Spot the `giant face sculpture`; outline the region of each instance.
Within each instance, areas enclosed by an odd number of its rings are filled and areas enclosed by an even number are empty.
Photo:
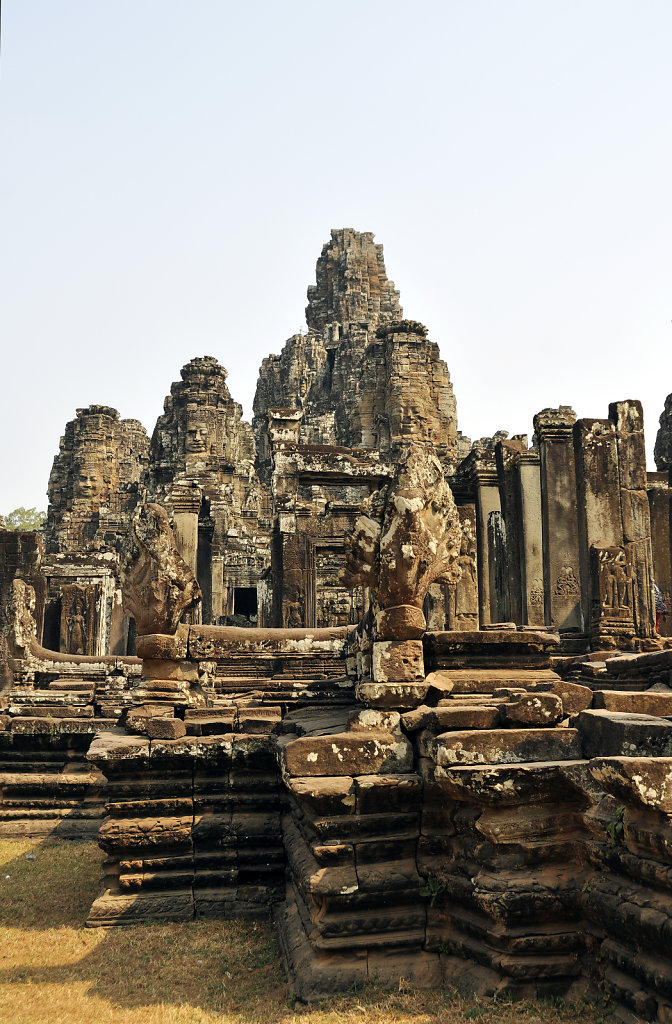
[[[73,491],[73,495],[77,499],[87,500],[91,502],[100,499],[103,487],[103,478],[100,469],[97,465],[87,464],[81,464],[76,472]]]
[[[205,453],[208,449],[208,425],[202,416],[196,416],[187,409],[186,440],[186,450],[187,454],[194,454]]]

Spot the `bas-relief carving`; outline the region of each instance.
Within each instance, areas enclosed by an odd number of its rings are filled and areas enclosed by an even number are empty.
[[[628,562],[625,551],[617,549],[597,549],[599,561],[599,590],[600,602],[603,612],[610,617],[623,618],[629,618],[633,616],[634,600],[634,577],[631,566]]]
[[[576,570],[570,565],[563,566],[555,581],[553,592],[556,597],[561,597],[576,596],[580,595],[580,586]]]
[[[460,570],[460,576],[456,583],[449,590],[448,626],[452,629],[463,630],[478,629],[479,619],[478,580],[477,575],[475,521],[470,516],[461,516],[462,535],[459,555],[455,563]]]
[[[544,604],[544,593],[542,581],[535,580],[530,589],[528,596],[528,601],[530,605],[536,608],[543,608]]]
[[[62,607],[61,612],[60,651],[67,653],[81,655],[92,655],[96,653],[96,646],[98,627],[97,605],[101,595],[99,587],[69,584],[62,587],[61,595]]]

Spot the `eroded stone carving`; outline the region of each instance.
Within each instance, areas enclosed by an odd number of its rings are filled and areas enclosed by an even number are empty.
[[[174,634],[182,616],[201,600],[201,592],[193,572],[178,552],[166,510],[152,503],[143,503],[137,508],[132,520],[122,555],[121,574],[124,611],[134,618],[139,636],[154,633]]]
[[[659,420],[659,429],[656,438],[654,453],[654,458],[658,471],[663,471],[672,469],[672,393],[666,397],[663,411]]]
[[[356,522],[356,531],[346,548],[346,564],[343,580],[347,587],[368,586],[382,608],[409,605],[420,608],[431,583],[457,584],[461,574],[459,559],[463,536],[455,503],[438,459],[424,448],[411,445],[402,456],[394,480],[371,496],[362,506],[363,513]]]

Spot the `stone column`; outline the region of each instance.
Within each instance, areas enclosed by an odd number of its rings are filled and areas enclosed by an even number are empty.
[[[522,553],[521,576],[522,610],[523,624],[541,626],[545,625],[544,610],[542,520],[540,469],[540,459],[538,450],[530,449],[521,452],[517,459],[518,478],[519,512],[521,527],[521,547]]]
[[[562,630],[581,631],[584,625],[581,611],[578,524],[576,492],[575,460],[572,439],[572,428],[577,416],[569,406],[543,409],[534,418],[534,427],[539,446],[543,557],[544,616],[546,625]]]
[[[498,442],[495,447],[496,462],[501,510],[504,527],[504,546],[506,550],[506,589],[508,596],[508,607],[505,612],[501,608],[496,621],[512,621],[519,625],[523,623],[523,526],[520,513],[520,493],[518,471],[518,458],[527,445],[520,440],[511,439]]]
[[[647,473],[649,507],[650,511],[653,566],[654,579],[669,609],[666,619],[659,621],[658,631],[661,636],[672,636],[672,562],[670,548],[670,523],[672,515],[672,491],[669,487],[668,472]]]
[[[224,607],[224,592],[223,575],[224,557],[221,555],[216,555],[212,557],[211,570],[211,587],[212,619],[214,624],[218,623],[219,619],[225,614]]]
[[[173,529],[176,545],[180,554],[191,570],[197,577],[198,533],[199,515],[202,497],[200,488],[193,486],[181,486],[174,488],[170,496],[170,502],[173,512]],[[187,613],[190,622],[195,623],[200,622],[200,603],[198,608],[191,612]]]
[[[462,464],[461,471],[472,486],[475,497],[476,515],[478,583],[479,589],[479,611],[480,625],[485,625],[497,620],[496,615],[496,594],[494,585],[495,565],[490,549],[488,523],[491,512],[501,513],[500,499],[494,451],[488,450],[472,451]]]
[[[594,630],[593,598],[601,606],[601,589],[598,584],[601,573],[597,571],[599,559],[591,556],[591,548],[596,551],[608,551],[613,562],[615,549],[623,549],[623,534],[616,430],[611,420],[586,418],[575,422],[573,434],[576,473],[580,555],[581,598],[584,620]]]
[[[632,562],[635,580],[635,628],[639,637],[651,637],[655,635],[655,606],[653,594],[653,561],[651,541],[651,528],[647,486],[646,459],[642,406],[640,402],[631,400],[609,404],[609,417],[616,429],[620,491],[621,517],[624,543],[632,546]]]

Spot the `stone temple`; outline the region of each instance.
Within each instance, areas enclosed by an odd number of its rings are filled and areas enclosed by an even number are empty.
[[[624,1021],[672,1021],[672,670],[671,561],[672,394],[665,404],[656,443],[657,473],[646,473],[642,404],[632,399],[614,401],[604,415],[580,420],[569,406],[539,409],[531,436],[501,433],[472,442],[458,431],[457,405],[447,367],[422,322],[406,319],[374,235],[343,228],[324,245],[308,295],[306,328],[261,362],[251,425],[229,391],[226,369],[212,356],[195,357],[181,369],[152,433],[106,406],[91,405],[66,424],[50,476],[48,520],[43,534],[0,531],[0,835],[97,837],[106,857],[101,894],[89,912],[91,925],[210,915],[253,918],[274,914],[288,977],[302,998],[322,997],[372,978],[431,986],[455,983],[485,994],[577,996],[596,987],[617,1001]]]

